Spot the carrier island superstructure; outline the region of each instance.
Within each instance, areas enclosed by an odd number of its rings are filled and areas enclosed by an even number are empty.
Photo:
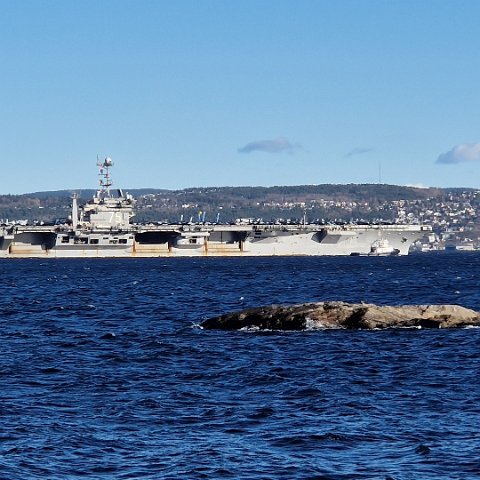
[[[407,255],[411,244],[430,230],[429,226],[405,224],[383,225],[321,225],[305,223],[289,225],[255,224],[138,224],[130,222],[134,216],[135,198],[119,189],[112,192],[110,170],[113,164],[110,158],[106,158],[99,166],[100,186],[92,199],[80,206],[75,194],[72,199],[71,221],[61,225],[0,225],[0,258],[57,258],[146,257],[243,256],[288,256],[351,255]]]

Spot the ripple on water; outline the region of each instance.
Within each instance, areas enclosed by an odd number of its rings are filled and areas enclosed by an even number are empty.
[[[384,304],[425,303],[456,303],[480,310],[480,295],[476,281],[480,254],[391,258],[302,258],[133,260],[1,261],[3,294],[0,298],[0,432],[1,469],[3,478],[55,479],[72,478],[219,478],[380,479],[421,479],[479,478],[477,461],[480,384],[475,381],[480,370],[478,351],[480,329],[440,330],[266,332],[213,332],[191,327],[205,318],[241,308],[266,304],[329,300],[362,301]]]

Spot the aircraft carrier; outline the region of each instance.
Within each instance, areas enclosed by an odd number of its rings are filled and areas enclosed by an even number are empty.
[[[321,225],[304,223],[292,225],[246,224],[206,224],[200,223],[151,225],[131,223],[134,214],[135,198],[119,189],[112,192],[110,170],[114,163],[107,158],[99,164],[100,187],[91,200],[79,207],[75,194],[72,200],[71,221],[61,225],[0,225],[0,258],[62,258],[157,257],[234,256],[275,256],[364,255],[407,255],[411,244],[431,230],[429,226],[407,224],[403,225]]]

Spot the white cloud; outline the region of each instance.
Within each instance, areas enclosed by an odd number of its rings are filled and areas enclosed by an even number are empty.
[[[480,143],[476,143],[474,144],[460,144],[456,146],[449,151],[438,156],[436,163],[443,164],[455,164],[465,162],[480,161]]]
[[[293,153],[297,150],[303,147],[298,143],[293,143],[293,144],[284,137],[280,137],[276,139],[255,141],[248,143],[243,147],[238,149],[238,152],[247,154],[256,151],[260,151],[270,153],[283,153],[281,152]]]

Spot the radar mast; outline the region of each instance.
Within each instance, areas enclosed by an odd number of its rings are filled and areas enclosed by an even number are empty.
[[[103,162],[100,162],[97,156],[97,165],[99,168],[99,180],[100,190],[96,193],[99,198],[111,197],[110,190],[111,185],[112,187],[112,182],[109,169],[113,166],[113,162],[110,157],[106,157]]]

